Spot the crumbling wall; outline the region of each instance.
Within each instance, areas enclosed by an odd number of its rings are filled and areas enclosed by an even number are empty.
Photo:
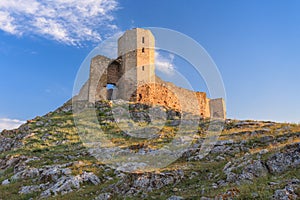
[[[143,103],[141,104],[160,105],[165,106],[169,108],[171,108],[178,111],[181,111],[181,106],[178,99],[177,95],[165,86],[161,84],[155,83],[150,83],[148,84],[140,85],[137,90],[136,98],[136,102]]]
[[[139,86],[136,92],[136,97],[133,101],[139,102],[139,103],[155,105],[160,105],[176,110],[180,112],[187,112],[195,114],[200,115],[205,118],[210,116],[208,101],[207,96],[206,98],[206,93],[202,92],[196,92],[183,88],[177,86],[172,83],[163,81],[158,77],[156,77],[156,82],[142,85]]]
[[[92,59],[90,67],[89,87],[88,94],[88,99],[90,102],[94,102],[103,99],[107,99],[107,91],[106,87],[107,83],[107,68],[108,66],[112,61],[113,60],[104,56],[98,55]]]
[[[137,76],[136,57],[136,50],[129,52],[121,56],[122,61],[122,65],[121,70],[122,75],[118,82],[117,86],[119,90],[118,98],[126,100],[129,100],[130,98],[136,90],[137,88]]]
[[[210,117],[212,118],[221,119],[225,119],[226,117],[226,106],[224,100],[221,98],[217,98],[219,99],[210,99],[209,101],[210,113]]]
[[[170,82],[165,82],[155,75],[155,81],[150,83],[142,84],[138,84],[136,79],[137,77],[137,67],[132,65],[136,62],[134,60],[135,50],[129,53],[122,56],[117,62],[103,56],[98,56],[92,59],[90,73],[89,84],[86,84],[80,95],[81,99],[85,97],[87,88],[88,86],[88,100],[91,102],[103,99],[122,99],[145,104],[156,105],[160,105],[182,112],[187,112],[199,115],[205,118],[213,117],[214,118],[226,118],[226,111],[225,104],[223,99],[208,99],[205,92],[194,92],[194,91],[179,87]],[[114,84],[117,86],[117,90],[107,90],[106,85],[108,84]],[[127,63],[127,67],[132,68],[129,70],[122,69],[121,61],[123,63]]]
[[[74,96],[73,99],[73,100],[78,101],[87,101],[88,99],[89,85],[89,81],[87,81],[81,88],[78,94],[79,95]]]
[[[121,71],[121,64],[115,60],[115,61],[112,62],[107,68],[107,84],[111,84],[116,85],[118,82],[121,76],[122,76]]]

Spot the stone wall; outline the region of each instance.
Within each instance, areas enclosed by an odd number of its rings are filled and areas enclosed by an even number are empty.
[[[129,100],[134,91],[136,91],[137,87],[137,76],[136,57],[136,50],[129,52],[121,56],[122,62],[122,67],[121,72],[122,70],[122,75],[117,86],[119,90],[118,98],[126,100]]]
[[[103,99],[107,99],[107,91],[106,87],[107,83],[107,68],[109,65],[113,60],[104,56],[98,55],[92,59],[90,67],[90,71],[88,95],[88,99],[90,102],[94,102]]]
[[[110,84],[117,85],[118,82],[122,75],[121,67],[121,63],[120,63],[116,60],[114,60],[107,68],[107,84]]]
[[[81,88],[78,94],[79,95],[74,96],[73,99],[73,100],[78,101],[87,101],[89,98],[89,81],[87,81]]]
[[[161,105],[175,110],[181,112],[187,112],[195,114],[200,115],[205,118],[210,116],[208,100],[205,93],[201,92],[196,92],[186,89],[177,86],[172,83],[163,81],[158,77],[156,77],[156,82],[142,85],[138,86],[136,97],[133,101],[145,104],[157,105]]]
[[[210,113],[210,117],[212,118],[216,118],[225,119],[226,117],[226,106],[224,100],[221,98],[217,98],[219,99],[213,99],[209,100]]]

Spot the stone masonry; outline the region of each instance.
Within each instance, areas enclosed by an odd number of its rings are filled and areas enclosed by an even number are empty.
[[[118,39],[118,58],[114,59],[99,55],[92,59],[90,67],[90,75],[88,83],[84,85],[77,98],[91,102],[102,100],[122,99],[128,101],[152,105],[160,105],[182,112],[187,112],[199,115],[205,118],[217,118],[226,119],[226,109],[224,100],[222,98],[216,99],[208,99],[205,92],[197,92],[176,86],[172,83],[164,81],[155,75],[155,39],[150,30],[137,28],[127,31]],[[114,88],[107,89],[108,84],[113,85]]]

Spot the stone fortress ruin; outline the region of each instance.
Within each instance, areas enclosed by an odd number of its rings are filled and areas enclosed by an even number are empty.
[[[223,98],[213,99],[207,98],[206,93],[193,91],[179,87],[170,82],[165,82],[155,74],[155,39],[150,30],[135,28],[125,32],[118,40],[118,57],[113,59],[100,55],[92,58],[90,66],[90,76],[88,81],[82,89],[79,95],[90,102],[95,102],[101,100],[110,100],[121,99],[132,102],[150,105],[158,105],[181,112],[186,112],[199,115],[204,118],[215,118],[226,119],[226,110]],[[113,88],[107,88],[108,85],[113,86]]]

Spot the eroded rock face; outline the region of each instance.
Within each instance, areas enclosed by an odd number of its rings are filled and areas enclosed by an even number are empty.
[[[51,194],[57,195],[58,194],[65,194],[74,191],[74,189],[79,189],[80,187],[80,185],[83,181],[81,177],[79,176],[71,176],[67,177],[63,176],[64,177],[59,178],[56,183],[46,190],[41,193],[41,197],[47,197],[51,196]]]
[[[290,168],[295,168],[300,166],[300,143],[296,143],[288,146],[283,149],[282,152],[276,153],[268,157],[266,161],[258,159],[253,159],[250,154],[247,154],[243,157],[238,159],[234,159],[226,164],[223,170],[227,177],[226,181],[229,182],[235,183],[235,182],[239,183],[242,181],[250,181],[256,178],[265,176],[269,173],[280,173],[284,172]],[[263,150],[258,154],[263,154],[269,151]]]
[[[38,160],[38,158],[31,158],[24,156],[20,156],[18,157],[8,157],[4,162],[2,159],[2,168],[6,169],[14,166],[14,175],[8,179],[3,181],[1,185],[10,184],[10,180],[18,181],[24,179],[35,179],[44,183],[37,185],[22,186],[19,192],[21,194],[27,194],[35,192],[41,192],[41,197],[48,197],[52,195],[62,194],[62,195],[73,191],[79,189],[82,183],[90,183],[94,185],[98,185],[101,181],[96,175],[91,172],[84,172],[76,176],[72,175],[72,171],[69,167],[76,164],[71,162],[69,163],[58,165],[50,165],[39,168],[31,167],[27,165],[28,162],[34,160]]]
[[[228,182],[241,184],[239,183],[246,181],[251,181],[255,178],[259,177],[266,176],[268,172],[267,168],[261,160],[254,160],[249,156],[251,155],[246,155],[246,156],[240,159],[235,160],[226,164],[223,170],[227,177],[226,181]]]
[[[22,186],[19,192],[19,194],[29,194],[35,192],[39,192],[48,188],[46,187],[49,187],[49,183],[45,183],[47,184],[34,185],[28,186]]]
[[[272,156],[267,160],[266,164],[268,168],[271,173],[280,173],[285,171],[289,168],[293,167],[297,167],[300,166],[300,143],[295,143],[297,144],[290,145],[285,148],[283,152],[277,153]]]
[[[300,188],[300,180],[296,179],[291,179],[293,180],[288,180],[286,186],[282,189],[276,190],[272,198],[275,200],[294,200],[298,199],[299,196],[294,192]]]
[[[121,180],[117,183],[111,186],[111,188],[114,192],[125,195],[126,196],[131,196],[141,192],[150,192],[156,189],[159,189],[167,185],[171,185],[175,184],[179,182],[183,179],[184,175],[183,171],[181,170],[177,170],[175,171],[160,173],[153,173],[133,174],[129,174],[121,178]]]
[[[21,126],[20,125],[19,129],[9,130],[4,130],[1,132],[0,133],[0,153],[3,152],[8,151],[12,149],[21,147],[23,145],[22,140],[25,137],[29,134],[29,129],[28,125],[25,124]]]
[[[80,189],[81,184],[84,183],[90,183],[96,185],[97,185],[101,182],[99,178],[94,174],[91,172],[83,172],[82,174],[74,176],[72,175],[61,175],[58,179],[53,181],[54,182],[48,182],[44,184],[27,186],[23,186],[19,192],[21,194],[26,194],[36,192],[42,192],[40,197],[44,198],[48,197],[52,195],[56,195],[61,194],[61,195]],[[52,170],[51,175],[55,174]],[[57,177],[59,176],[58,174]]]

